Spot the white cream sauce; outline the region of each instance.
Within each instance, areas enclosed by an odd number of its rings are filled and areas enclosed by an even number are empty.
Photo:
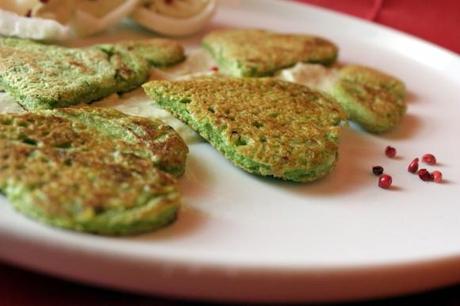
[[[279,79],[300,84],[315,89],[327,92],[332,88],[338,77],[337,69],[333,68],[327,68],[319,64],[315,64],[297,63],[296,65],[290,68],[284,69],[280,71],[277,75]]]

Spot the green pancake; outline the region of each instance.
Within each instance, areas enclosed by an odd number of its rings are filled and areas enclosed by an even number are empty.
[[[172,129],[161,122],[125,115],[115,110],[96,108],[48,110],[18,114],[0,114],[0,189],[16,209],[27,216],[51,225],[74,230],[107,235],[125,235],[150,231],[166,225],[174,221],[181,201],[174,176],[183,173],[187,151],[186,145]]]
[[[178,63],[184,60],[185,58],[184,50],[183,46],[178,43],[176,43],[169,39],[156,38],[152,39],[133,41],[128,41],[117,43],[116,46],[125,47],[128,51],[133,52],[142,57],[148,61],[150,65],[157,67],[165,67],[173,65]]]
[[[340,69],[338,79],[333,87],[329,92],[342,106],[347,113],[350,119],[358,124],[368,131],[374,133],[382,133],[390,130],[399,124],[406,111],[405,94],[406,94],[404,83],[394,77],[364,66],[348,65]]]
[[[332,99],[304,86],[269,78],[204,78],[191,80],[171,81],[152,81],[143,85],[147,94],[158,104],[186,123],[237,166],[251,173],[299,182],[313,181],[328,174],[336,163],[340,123],[345,119],[345,115],[338,104]]]
[[[239,29],[235,30],[216,30],[205,36],[203,40],[203,45],[210,53],[217,62],[222,73],[233,76],[239,77],[243,76],[248,77],[252,77],[273,75],[277,71],[284,68],[292,66],[299,62],[318,63],[326,65],[332,64],[337,59],[338,49],[334,44],[322,38],[308,35],[294,34],[283,34],[263,30],[249,29]]]
[[[81,103],[88,103],[115,93],[125,92],[138,87],[148,79],[150,65],[166,66],[183,60],[183,50],[176,42],[163,40],[158,43],[154,39],[145,42],[107,45],[101,45],[77,49],[41,44],[37,42],[12,38],[0,38],[0,87],[12,96],[27,110],[48,109],[59,108]],[[147,56],[145,50],[155,49],[158,47],[167,50],[176,50],[172,57],[165,56],[164,51],[152,52]]]

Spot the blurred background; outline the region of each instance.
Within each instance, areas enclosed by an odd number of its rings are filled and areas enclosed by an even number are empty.
[[[456,0],[427,0],[425,1],[415,0],[309,0],[294,0],[301,3],[310,4],[334,10],[351,15],[369,20],[416,36],[429,41],[460,54],[460,1]]]

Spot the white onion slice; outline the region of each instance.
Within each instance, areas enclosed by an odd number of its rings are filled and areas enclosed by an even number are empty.
[[[23,38],[38,40],[61,40],[71,38],[71,32],[69,27],[65,26],[54,20],[49,19],[24,17],[11,12],[0,9],[0,34],[6,36],[13,36]]]
[[[188,18],[175,18],[162,15],[148,9],[143,6],[139,6],[133,13],[131,17],[141,25],[153,31],[166,35],[177,36],[189,35],[197,32],[206,25],[215,13],[217,5],[215,0],[210,0],[205,9],[196,15]]]
[[[23,112],[25,111],[16,101],[13,97],[8,94],[4,92],[0,92],[0,113],[18,113]]]
[[[76,10],[75,16],[71,22],[72,28],[78,36],[88,36],[104,30],[110,27],[115,25],[122,19],[127,16],[131,14],[137,6],[140,0],[127,0],[121,5],[120,5],[111,11],[101,19],[101,18],[94,16],[87,12],[80,10]]]
[[[78,9],[73,14],[68,24],[62,24],[53,19],[48,19],[37,17],[29,17],[21,16],[13,12],[0,9],[0,35],[8,36],[12,36],[29,39],[40,40],[65,40],[77,36],[88,36],[107,29],[116,24],[122,19],[132,13],[138,4],[140,0],[126,0],[124,3],[116,7],[102,18],[94,16],[88,12]]]

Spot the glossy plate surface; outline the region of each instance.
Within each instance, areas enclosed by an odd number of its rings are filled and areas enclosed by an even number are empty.
[[[340,62],[369,65],[399,76],[407,85],[409,91],[408,112],[400,128],[384,136],[374,136],[349,127],[343,135],[338,166],[328,177],[316,183],[303,185],[258,178],[235,168],[206,143],[191,144],[186,176],[181,181],[184,207],[174,226],[154,233],[128,238],[108,238],[65,231],[48,227],[26,219],[11,209],[6,200],[0,198],[0,258],[6,261],[69,279],[131,291],[194,298],[239,301],[324,301],[357,299],[413,292],[460,281],[460,143],[458,139],[460,131],[460,58],[454,54],[404,34],[342,15],[285,1],[222,1],[214,22],[206,29],[228,27],[257,27],[286,32],[312,33],[327,37],[340,46]],[[405,171],[411,159],[428,152],[435,154],[440,163],[435,167],[443,172],[446,181],[442,184],[426,183]],[[377,188],[377,179],[370,173],[373,165],[380,165],[393,176],[394,188],[389,191]],[[136,35],[148,35],[122,29],[106,37],[91,38],[85,42],[109,41]],[[387,144],[398,148],[398,159],[387,159],[383,152]],[[198,38],[185,41],[190,45],[197,44]]]

